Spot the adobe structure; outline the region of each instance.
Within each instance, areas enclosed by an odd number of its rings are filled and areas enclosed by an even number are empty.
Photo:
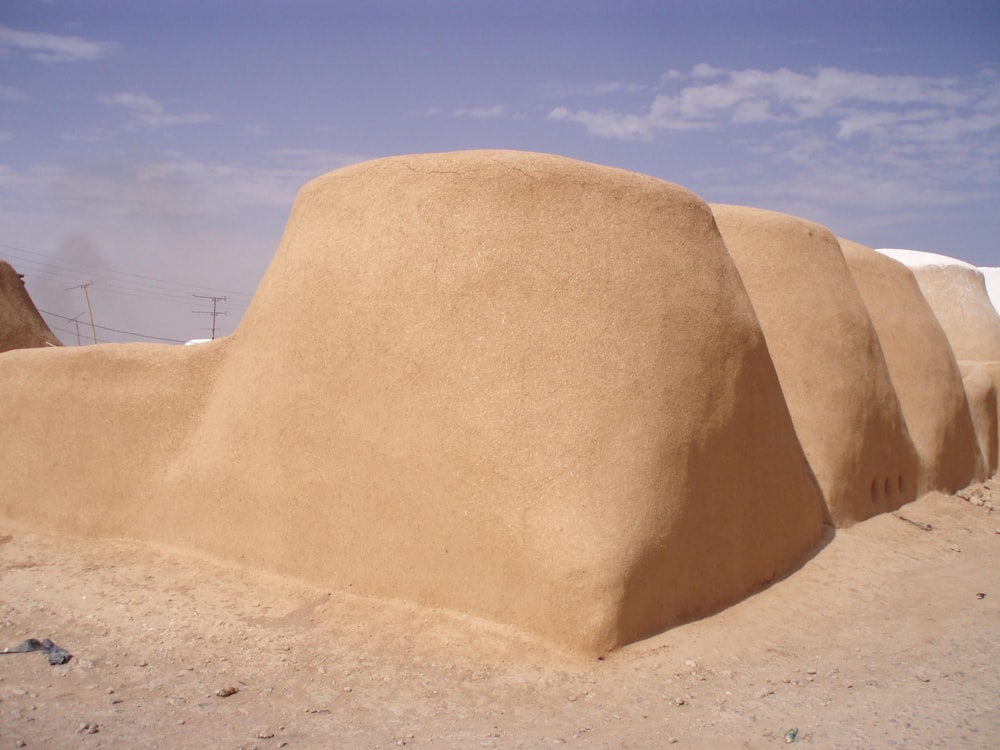
[[[876,330],[909,431],[920,458],[919,494],[932,490],[955,492],[973,481],[985,479],[986,466],[978,447],[977,435],[960,371],[945,333],[922,293],[913,273],[903,264],[858,243],[840,238],[841,249]]]
[[[1000,267],[982,267],[978,269],[983,273],[988,295],[994,307],[1000,316]]]
[[[902,249],[878,249],[880,253],[904,263],[913,272],[923,294],[943,327],[961,371],[987,473],[991,475],[997,471],[999,463],[997,429],[1000,422],[996,407],[1000,387],[1000,316],[989,294],[988,283],[992,284],[992,269],[980,269],[956,259],[934,253]]]
[[[836,237],[825,227],[788,215],[753,208],[713,204],[712,208],[722,236],[738,268],[763,329],[800,440],[821,487],[834,525],[844,526],[896,508],[917,498],[919,463],[873,323],[854,282]]]
[[[975,362],[966,360],[959,363],[963,376],[963,381],[967,394],[987,475],[994,475],[1000,467],[1000,362]]]
[[[16,349],[52,346],[63,346],[45,323],[25,287],[21,275],[6,261],[0,260],[0,352]]]
[[[907,265],[914,274],[923,293],[947,335],[957,360],[981,361],[1000,361],[1000,317],[989,296],[983,272],[974,266],[952,258],[933,253],[901,249],[879,249],[878,251]]]
[[[388,597],[474,614],[536,634],[562,649],[597,655],[727,605],[791,571],[820,543],[825,519],[848,523],[894,507],[917,493],[918,463],[878,340],[834,237],[819,226],[747,213],[758,239],[784,247],[768,262],[792,266],[780,276],[795,307],[786,316],[810,317],[801,289],[822,276],[836,290],[819,302],[838,323],[825,331],[803,322],[823,342],[795,341],[769,331],[768,316],[781,315],[754,286],[752,265],[731,256],[712,211],[700,198],[678,186],[638,174],[547,155],[503,151],[477,151],[380,159],[331,172],[301,190],[277,252],[237,332],[225,339],[190,347],[131,343],[0,354],[0,457],[21,470],[0,472],[0,516],[83,536],[122,536],[183,546],[357,594]],[[786,363],[823,355],[828,367],[802,365],[820,394],[813,415]],[[867,386],[823,390],[826,379],[863,378]],[[816,433],[823,419],[832,449],[819,448]],[[849,417],[833,413],[835,397]]]

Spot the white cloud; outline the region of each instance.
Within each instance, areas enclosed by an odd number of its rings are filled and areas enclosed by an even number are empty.
[[[503,118],[518,119],[524,116],[517,113],[510,113],[504,105],[497,104],[498,105],[455,109],[450,113],[456,117],[468,117],[476,119],[494,119]]]
[[[705,78],[714,77],[724,73],[723,69],[716,68],[706,63],[699,63],[692,68],[691,75],[696,78]],[[680,71],[670,70],[672,80],[685,77]]]
[[[616,93],[638,93],[652,88],[645,84],[621,81],[600,81],[571,85],[548,85],[541,87],[544,93],[549,96],[562,98],[579,97],[596,97],[605,96]]]
[[[590,111],[584,110],[573,111],[564,106],[553,109],[548,115],[550,119],[581,123],[591,134],[627,140],[651,138],[657,130],[691,130],[700,129],[701,124],[696,122],[677,121],[665,121],[654,127],[650,117],[640,115],[628,114],[623,115],[611,110]],[[654,108],[658,105],[654,100]]]
[[[643,109],[622,106],[626,100],[609,95],[603,103],[619,105],[591,109],[562,106],[550,110],[549,119],[579,125],[595,136],[630,141],[676,139],[699,161],[688,172],[692,187],[710,200],[765,206],[822,221],[849,216],[854,223],[840,228],[906,227],[931,215],[952,216],[956,210],[994,205],[1000,197],[1000,74],[988,68],[964,77],[877,75],[828,67],[804,71],[723,70],[703,63],[682,74],[672,71],[662,77]],[[713,160],[713,151],[726,154],[724,164]]]
[[[156,128],[187,124],[198,124],[214,120],[214,115],[203,113],[194,113],[172,114],[166,112],[164,107],[161,103],[146,95],[126,92],[122,92],[99,98],[102,103],[122,106],[127,109],[135,120],[149,127]]]
[[[699,63],[686,76],[673,70],[661,78],[661,92],[656,94],[645,112],[622,112],[606,108],[599,110],[571,110],[562,106],[551,111],[550,118],[583,124],[592,134],[623,139],[648,138],[659,132],[686,130],[714,130],[723,126],[769,122],[791,124],[830,118],[841,119],[840,137],[847,137],[867,131],[868,124],[884,128],[903,106],[913,106],[924,112],[931,110],[939,113],[939,119],[955,120],[945,130],[977,131],[992,128],[989,118],[998,113],[995,75],[972,84],[955,78],[888,75],[881,76],[826,67],[802,74],[784,68],[771,72],[753,69],[725,70]],[[986,117],[966,119],[971,110],[980,111],[987,107]]]
[[[555,108],[548,114],[551,120],[578,123],[593,135],[624,140],[648,140],[679,133],[701,134],[699,141],[686,141],[691,147],[742,149],[745,158],[734,164],[728,185],[725,176],[714,176],[723,192],[736,193],[735,185],[767,173],[776,194],[803,199],[829,200],[864,208],[898,209],[902,206],[953,205],[963,197],[980,201],[997,191],[996,175],[1000,173],[1000,75],[990,69],[966,78],[868,74],[827,67],[804,73],[787,70],[724,70],[701,63],[686,74],[662,76],[659,89],[643,111]]]
[[[24,51],[33,59],[46,63],[91,61],[112,55],[119,47],[115,43],[89,40],[75,36],[61,36],[53,34],[21,31],[0,25],[0,49]]]

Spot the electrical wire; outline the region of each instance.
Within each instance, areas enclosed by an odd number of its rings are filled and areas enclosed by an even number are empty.
[[[12,261],[28,276],[49,284],[66,285],[76,285],[82,275],[96,279],[93,286],[104,294],[118,295],[151,300],[157,302],[189,307],[201,303],[193,301],[192,289],[206,294],[202,296],[225,296],[225,311],[217,313],[223,315],[230,311],[240,317],[247,310],[252,295],[238,291],[188,284],[146,275],[113,270],[82,262],[52,257],[43,253],[0,242],[0,248],[8,262]],[[185,343],[181,340],[145,334],[112,327],[95,325],[102,330],[154,341],[173,343]],[[47,315],[69,321],[74,318],[47,311],[40,311]],[[75,335],[75,332],[60,329],[64,334]]]
[[[94,328],[144,338],[175,343],[185,343],[184,341],[175,339],[155,336],[128,331],[118,329],[94,324]],[[75,320],[73,318],[48,311],[39,309],[39,313],[70,321]]]
[[[74,331],[70,331],[50,324],[47,321],[46,323],[49,329],[55,332],[59,332],[71,336],[83,336],[83,333],[78,333]],[[87,336],[88,340],[92,337]]]
[[[144,297],[177,304],[190,304],[191,289],[223,295],[231,299],[234,306],[245,310],[252,295],[244,292],[190,284],[146,275],[113,270],[77,261],[53,258],[45,254],[0,242],[0,248],[5,250],[5,256],[16,261],[19,267],[33,276],[55,283],[74,284],[82,274],[100,279],[99,286],[103,291]]]

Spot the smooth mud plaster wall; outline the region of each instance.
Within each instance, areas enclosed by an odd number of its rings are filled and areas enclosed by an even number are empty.
[[[712,205],[713,213],[758,315],[801,443],[822,489],[833,522],[841,527],[900,506],[917,497],[919,462],[874,328],[835,237],[824,227],[787,215],[748,207]]]
[[[705,203],[682,188],[643,176],[550,156],[505,152],[467,152],[381,160],[339,170],[306,185],[296,203],[284,238],[225,360],[202,423],[182,455],[167,493],[177,508],[157,523],[173,537],[263,566],[318,578],[352,591],[398,597],[474,613],[523,627],[572,648],[598,653],[729,603],[791,568],[821,535],[822,502],[796,438],[758,323]]]
[[[997,311],[1000,316],[1000,267],[982,267],[978,270],[983,274],[988,296],[993,306]]]
[[[0,429],[0,456],[17,443],[20,472],[4,471],[3,510],[7,515],[79,533],[128,535],[182,545],[362,594],[395,597],[483,616],[538,634],[561,647],[595,655],[733,602],[796,566],[822,536],[823,500],[797,438],[753,308],[705,203],[680,187],[640,175],[549,156],[511,152],[466,152],[385,159],[342,169],[307,184],[295,204],[283,241],[239,329],[228,340],[198,347],[96,347],[67,359],[37,354],[0,365],[2,409],[21,412]],[[25,401],[32,381],[55,380]],[[86,400],[71,405],[84,379]]]
[[[962,361],[959,364],[964,376],[964,382],[982,453],[985,459],[988,474],[993,475],[1000,467],[1000,362],[986,362]]]
[[[171,498],[155,499],[169,464],[200,418],[208,390],[224,346],[181,347],[153,344],[104,344],[95,346],[16,350],[0,356],[0,513],[41,524],[45,530],[83,535],[137,537],[162,541],[162,534],[149,524],[154,515],[170,511]],[[227,503],[223,496],[203,499],[206,504]],[[165,508],[153,507],[163,501]]]
[[[947,335],[957,361],[1000,361],[1000,317],[988,294],[983,273],[975,267],[960,261],[931,253],[915,251],[887,249],[878,251],[902,261],[911,268],[923,293]]]
[[[974,480],[985,478],[986,466],[981,452],[960,371],[945,333],[921,292],[913,273],[903,264],[860,244],[840,239],[840,245],[852,275],[875,327],[909,431],[921,460],[920,494],[930,490],[953,492],[965,487]]]

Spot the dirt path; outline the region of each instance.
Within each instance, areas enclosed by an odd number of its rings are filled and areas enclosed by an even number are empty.
[[[197,556],[125,541],[89,541],[41,535],[0,522],[0,647],[13,646],[30,637],[51,639],[75,655],[67,665],[52,667],[41,653],[0,655],[0,748],[389,748],[536,748],[554,746],[598,748],[748,748],[784,746],[787,731],[797,729],[795,743],[820,748],[1000,747],[1000,679],[997,644],[1000,631],[1000,514],[955,497],[931,495],[903,509],[904,516],[932,525],[930,532],[887,515],[838,533],[802,570],[737,606],[626,649],[603,661],[576,661],[498,626],[454,615],[322,591],[293,580],[246,571]],[[993,483],[982,494],[1000,504],[1000,483]],[[232,686],[239,692],[222,698],[216,692]]]

